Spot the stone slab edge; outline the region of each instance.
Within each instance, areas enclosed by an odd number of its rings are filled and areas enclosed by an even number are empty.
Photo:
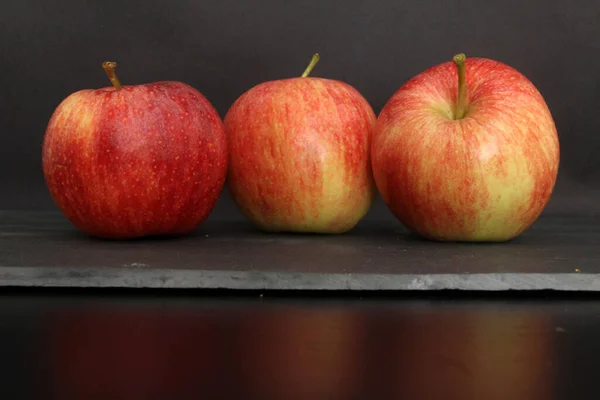
[[[0,267],[0,287],[43,287],[106,288],[233,289],[248,290],[439,290],[450,289],[472,291],[534,290],[582,291],[600,291],[600,274],[570,273],[492,273],[470,274],[344,274],[242,271],[185,270],[177,269],[111,268],[17,267]]]

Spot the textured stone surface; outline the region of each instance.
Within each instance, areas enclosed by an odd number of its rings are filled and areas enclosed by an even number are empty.
[[[524,290],[545,289],[568,290],[600,290],[600,219],[592,216],[544,216],[527,232],[510,243],[494,244],[438,243],[421,240],[407,233],[395,221],[365,222],[346,235],[277,235],[258,232],[245,223],[228,223],[210,222],[200,227],[194,235],[180,238],[154,238],[122,242],[91,239],[76,231],[59,213],[0,212],[0,286],[22,286],[199,288],[321,290],[430,290],[449,289],[472,290]]]

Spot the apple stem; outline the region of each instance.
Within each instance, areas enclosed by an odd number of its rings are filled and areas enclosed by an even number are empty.
[[[457,68],[458,78],[458,92],[456,108],[455,117],[456,121],[465,117],[467,105],[466,103],[467,91],[467,86],[465,80],[466,74],[465,70],[466,56],[463,52],[454,56],[453,60]]]
[[[116,75],[115,71],[117,64],[116,62],[107,61],[102,64],[102,68],[103,68],[112,84],[116,90],[120,90],[122,87],[120,82]]]
[[[311,61],[301,76],[302,78],[307,77],[308,77],[318,62],[320,58],[319,54],[317,53],[315,53],[312,58]]]

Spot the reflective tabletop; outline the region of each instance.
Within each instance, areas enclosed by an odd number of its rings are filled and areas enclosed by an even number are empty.
[[[89,293],[21,292],[12,290],[0,295],[0,326],[3,382],[0,386],[0,398],[89,399],[163,399],[186,398],[245,399],[356,399],[360,398],[453,399],[569,399],[594,397],[597,359],[600,354],[600,300],[591,298],[554,298],[544,295],[508,299],[504,297],[414,297],[408,293],[400,297],[347,295],[332,297],[249,293],[239,297],[227,294],[158,296],[150,292]]]

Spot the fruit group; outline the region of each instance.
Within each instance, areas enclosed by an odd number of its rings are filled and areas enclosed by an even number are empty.
[[[466,59],[463,53],[453,60],[434,67],[411,79],[392,96],[379,115],[372,142],[372,163],[375,180],[385,202],[397,218],[409,229],[429,239],[459,241],[505,241],[517,236],[531,225],[545,208],[555,185],[559,163],[559,143],[554,121],[542,96],[530,81],[516,70],[500,62],[479,58]]]
[[[351,229],[365,215],[373,201],[375,189],[370,166],[370,140],[376,118],[369,104],[354,88],[340,81],[307,77],[319,58],[317,54],[302,77],[265,82],[247,91],[232,106],[224,119],[230,153],[228,185],[234,200],[245,215],[260,228],[266,231],[340,233]]]
[[[181,235],[194,230],[210,213],[224,185],[227,163],[227,149],[222,121],[214,108],[202,94],[184,83],[169,81],[122,87],[114,73],[115,63],[108,62],[103,65],[114,87],[79,91],[68,96],[57,108],[51,118],[46,131],[43,146],[43,170],[49,191],[60,209],[75,226],[93,236],[118,239],[155,235]]]

